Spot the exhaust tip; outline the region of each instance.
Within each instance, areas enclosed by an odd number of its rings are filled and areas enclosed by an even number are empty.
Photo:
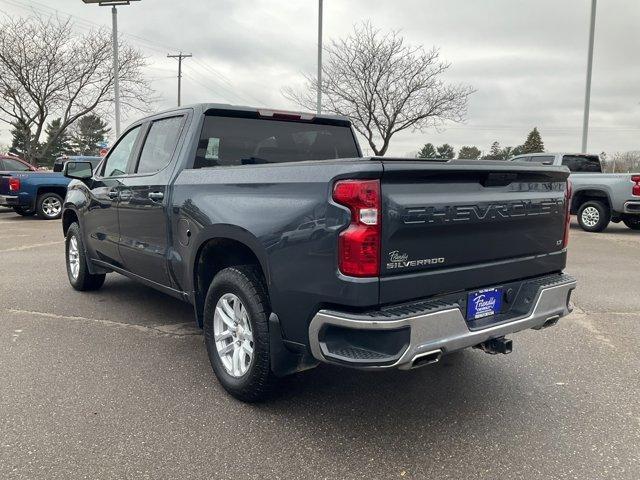
[[[442,355],[442,350],[438,349],[439,350],[435,350],[419,354],[414,357],[411,364],[411,368],[416,368],[436,363],[439,361]]]

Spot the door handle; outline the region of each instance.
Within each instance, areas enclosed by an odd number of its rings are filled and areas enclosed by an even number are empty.
[[[158,201],[163,200],[164,196],[163,192],[152,192],[148,193],[148,198],[154,201]]]
[[[125,190],[120,192],[120,196],[119,199],[124,202],[129,201],[132,197],[133,196],[131,192],[132,191],[130,191]]]
[[[107,192],[107,194],[108,198],[113,199],[117,199],[119,195],[119,192],[116,190],[111,190]]]

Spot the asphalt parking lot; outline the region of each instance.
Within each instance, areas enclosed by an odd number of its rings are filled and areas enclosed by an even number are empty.
[[[368,373],[323,366],[285,381],[283,394],[262,405],[244,405],[227,396],[212,375],[200,332],[194,328],[191,307],[117,275],[110,275],[100,292],[80,294],[67,285],[60,224],[4,213],[0,217],[0,478],[411,478],[640,479],[640,233],[615,224],[602,234],[587,234],[573,227],[568,271],[580,280],[574,298],[576,311],[553,328],[514,335],[514,352],[507,356],[489,356],[476,350],[445,357],[440,364],[409,372]]]

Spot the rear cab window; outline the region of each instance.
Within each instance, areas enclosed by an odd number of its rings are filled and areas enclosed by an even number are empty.
[[[0,160],[4,165],[3,169],[7,171],[29,171],[29,167],[21,162],[11,159],[5,159],[7,158]]]
[[[146,137],[140,156],[136,170],[137,173],[155,173],[165,168],[170,162],[175,152],[178,142],[184,120],[184,115],[160,119],[152,122]]]
[[[280,163],[310,160],[327,160],[343,158],[354,158],[360,156],[356,142],[348,122],[333,121],[322,119],[308,121],[300,120],[291,121],[259,116],[243,112],[238,116],[220,116],[208,114],[205,118],[195,161],[194,168]]]
[[[602,173],[602,170],[599,157],[595,155],[564,155],[562,161],[562,165],[567,166],[571,172],[582,173]]]

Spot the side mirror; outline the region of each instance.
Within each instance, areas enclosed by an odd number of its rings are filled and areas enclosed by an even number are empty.
[[[64,166],[63,172],[64,176],[72,179],[85,180],[90,179],[93,175],[92,164],[89,162],[78,162],[68,161]]]

